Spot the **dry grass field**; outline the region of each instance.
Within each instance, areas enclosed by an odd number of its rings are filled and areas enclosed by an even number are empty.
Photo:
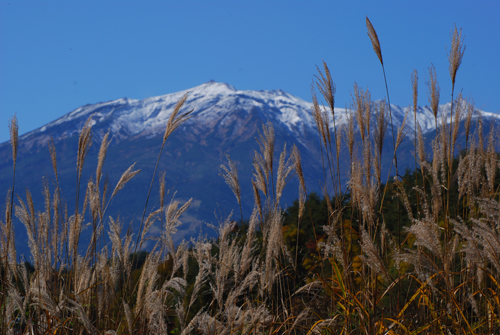
[[[30,193],[16,189],[15,181],[18,128],[16,117],[12,117],[10,129],[13,158],[13,176],[0,224],[0,334],[447,334],[491,334],[500,332],[500,215],[497,144],[498,132],[483,130],[481,117],[473,118],[474,105],[455,92],[455,80],[465,49],[461,30],[454,27],[448,55],[452,103],[450,115],[441,115],[439,109],[440,91],[434,67],[429,68],[428,97],[434,113],[436,133],[429,151],[418,125],[414,134],[405,134],[404,124],[398,129],[393,128],[390,102],[372,105],[369,91],[354,86],[350,117],[344,127],[334,124],[335,86],[327,64],[317,71],[312,110],[322,148],[325,189],[333,190],[333,195],[309,195],[305,185],[300,154],[296,147],[275,150],[273,124],[263,124],[256,145],[252,181],[255,203],[252,215],[246,220],[241,212],[219,220],[217,240],[200,238],[175,245],[172,239],[190,202],[181,203],[174,198],[165,201],[165,178],[152,176],[150,184],[159,183],[160,193],[139,201],[146,202],[139,233],[126,232],[120,218],[106,216],[107,206],[118,192],[127,192],[127,185],[139,171],[126,167],[117,185],[108,185],[101,179],[109,141],[107,135],[101,143],[95,174],[90,180],[82,180],[81,172],[92,140],[90,121],[81,129],[75,180],[76,210],[72,214],[65,211],[59,187],[45,186],[45,210],[36,213]],[[403,138],[408,135],[414,139],[415,169],[405,173],[399,170],[396,152]],[[19,263],[14,243],[14,217],[26,227],[31,253],[30,262]],[[241,192],[236,165],[228,155],[228,162],[220,167],[220,173],[241,205]],[[166,126],[162,148],[172,133],[192,115],[181,112],[186,96],[178,103]],[[285,187],[289,178],[299,178],[298,202],[290,209],[280,208],[280,199],[284,192],[297,192]],[[392,136],[393,152],[391,172],[384,176],[381,166],[383,142],[386,135]],[[368,35],[385,74],[382,50],[375,30],[367,18]],[[79,238],[83,228],[92,230],[92,238],[84,253],[79,253]],[[412,73],[414,115],[410,112],[406,117],[416,119],[419,74]],[[340,171],[339,153],[348,149],[351,171]],[[55,177],[57,182],[57,154],[53,145],[49,145]],[[161,222],[161,233],[153,237],[148,233],[155,222]],[[157,209],[145,210],[150,197],[159,197]],[[466,147],[458,153],[456,142],[459,136],[465,136]],[[144,242],[152,239],[154,247],[151,252],[142,251]],[[341,173],[349,173],[349,184],[341,185]]]

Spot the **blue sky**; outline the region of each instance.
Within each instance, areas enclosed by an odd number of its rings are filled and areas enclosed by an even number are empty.
[[[500,112],[500,36],[500,1],[208,1],[8,1],[0,0],[0,143],[8,140],[8,120],[14,113],[18,116],[21,135],[37,128],[83,105],[125,97],[138,99],[170,93],[190,88],[211,80],[229,83],[238,89],[253,90],[281,89],[309,101],[311,83],[317,67],[324,59],[329,66],[337,87],[336,106],[343,107],[349,103],[354,80],[364,88],[368,87],[375,101],[386,96],[381,67],[366,33],[365,16],[369,17],[380,39],[392,102],[404,106],[411,104],[411,74],[414,68],[419,72],[419,105],[428,105],[426,84],[430,63],[435,65],[441,90],[441,102],[449,101],[451,90],[446,47],[450,45],[450,30],[456,25],[464,30],[466,49],[462,65],[457,76],[456,89],[473,98],[478,107],[491,112]]]

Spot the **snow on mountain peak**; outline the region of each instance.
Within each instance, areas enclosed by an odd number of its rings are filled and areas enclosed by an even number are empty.
[[[187,90],[152,98],[136,101],[135,111],[131,113],[121,113],[122,125],[127,123],[134,124],[132,133],[139,133],[143,131],[150,133],[155,133],[163,129],[176,103],[185,93],[189,94],[183,108],[187,110],[194,110],[193,118],[188,122],[200,122],[209,125],[240,108],[250,110],[253,106],[266,110],[273,115],[267,115],[272,119],[277,119],[286,125],[290,130],[300,124],[312,127],[313,122],[310,110],[311,104],[280,90],[266,91],[238,90],[229,84],[212,81],[203,84]]]
[[[311,112],[312,104],[279,89],[270,91],[240,90],[226,83],[216,82],[212,80],[187,90],[169,94],[137,100],[125,98],[94,104],[82,106],[58,119],[20,138],[24,138],[48,130],[53,127],[63,125],[57,133],[69,135],[78,131],[88,117],[91,116],[95,124],[108,128],[119,137],[123,137],[139,135],[144,136],[151,136],[163,133],[166,124],[175,106],[181,97],[187,93],[188,97],[180,113],[193,109],[193,118],[187,122],[203,124],[208,127],[214,126],[217,122],[222,121],[236,111],[243,110],[249,111],[255,108],[262,111],[267,119],[279,121],[293,132],[315,131],[316,126]],[[415,118],[410,107],[403,107],[391,105],[394,128],[400,126],[408,110],[409,112],[406,122],[410,136],[415,126]],[[424,132],[433,130],[435,126],[433,113],[428,106],[418,108],[416,119]],[[335,118],[337,128],[346,122],[347,109],[335,108]],[[449,103],[439,106],[444,114],[450,109]],[[495,114],[482,112],[486,116],[499,116]],[[381,102],[374,101],[374,109]]]
[[[226,83],[217,82],[213,80],[211,80],[208,82],[203,84],[192,89],[193,93],[197,93],[197,91],[200,91],[200,93],[207,94],[222,94],[230,92],[234,92],[237,91],[235,87]]]
[[[112,133],[120,135],[118,137],[141,135],[150,136],[164,132],[164,128],[175,106],[182,96],[187,93],[188,97],[181,111],[194,110],[193,118],[188,122],[199,122],[213,125],[215,121],[221,119],[237,110],[250,110],[255,106],[273,115],[267,115],[271,119],[276,119],[286,124],[290,129],[302,123],[312,126],[313,122],[310,112],[310,103],[300,99],[280,90],[266,91],[238,90],[234,87],[226,83],[215,82],[213,80],[187,90],[169,94],[137,100],[124,98],[111,101],[85,105],[76,109],[56,120],[23,136],[24,138],[50,130],[57,137],[61,135],[68,136],[78,131],[89,116],[97,126],[101,125],[106,128],[110,128]]]

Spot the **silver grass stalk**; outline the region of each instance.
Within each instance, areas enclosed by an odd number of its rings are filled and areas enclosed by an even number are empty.
[[[327,145],[329,146],[332,140],[331,139],[332,136],[331,135],[329,118],[328,114],[325,109],[324,109],[320,115],[321,117],[321,122],[324,130],[323,130],[326,135],[325,149],[326,147],[327,149]]]
[[[9,298],[7,304],[15,308],[8,308],[9,310],[12,309],[12,311],[7,312],[6,315],[10,317],[14,311],[13,309],[17,309],[20,311],[24,311],[24,301],[28,299],[24,296],[24,300],[20,293],[14,286],[10,286],[7,290],[8,298]],[[21,321],[25,321],[26,317],[25,313],[20,313]]]
[[[322,190],[323,188],[323,194],[324,198],[326,201],[328,212],[330,218],[334,214],[334,210],[333,207],[326,185],[323,185]],[[327,222],[331,225],[333,225],[334,222],[330,220]]]
[[[347,121],[347,125],[344,132],[345,134],[345,139],[349,152],[350,160],[352,163],[354,151],[355,135],[355,117],[353,112],[349,110],[346,115]]]
[[[335,119],[334,111],[336,86],[333,82],[331,74],[329,69],[325,61],[323,61],[324,73],[317,67],[317,69],[319,76],[316,76],[317,80],[316,85],[327,103],[332,115],[334,121]]]
[[[164,208],[165,192],[166,188],[165,183],[165,177],[166,173],[165,172],[161,172],[163,173],[160,173],[159,184],[159,188],[160,204],[160,208]]]
[[[235,255],[235,251],[234,246],[227,241],[222,240],[219,245],[220,251],[218,255],[220,257],[216,263],[214,283],[210,282],[209,284],[214,296],[214,300],[219,304],[220,312],[222,311],[222,306],[224,306],[224,298],[223,296],[226,291],[226,287],[228,283],[228,277],[232,268],[233,263],[232,260]],[[231,228],[235,226],[231,224],[229,227]]]
[[[181,327],[181,330],[183,330],[183,327],[185,323],[186,316],[183,302],[181,301],[180,301],[176,304],[175,308],[175,312],[179,323]]]
[[[381,164],[382,155],[384,140],[388,124],[386,119],[387,113],[387,106],[385,100],[380,102],[380,103],[377,109],[376,108],[377,114],[375,120],[374,140],[375,152],[374,162],[375,174],[377,181],[380,187],[381,182],[382,162]]]
[[[282,195],[285,186],[288,180],[289,175],[293,170],[292,161],[292,157],[290,157],[285,162],[286,154],[286,143],[282,152],[280,156],[277,176],[276,191],[276,205],[278,205]]]
[[[458,30],[456,26],[455,26],[451,35],[451,49],[448,55],[449,67],[449,71],[453,88],[455,85],[456,75],[459,68],[462,62],[463,57],[465,50],[464,39],[462,36],[462,29]]]
[[[129,305],[124,301],[123,300],[124,312],[129,332],[131,334],[133,333],[132,322],[132,317]]]
[[[375,154],[373,158],[373,163],[372,163],[374,170],[374,175],[379,188],[382,182],[381,177],[382,168],[381,163],[381,156],[379,152],[375,150]]]
[[[375,120],[374,140],[375,148],[381,158],[382,153],[384,140],[388,124],[386,119],[387,115],[387,105],[384,99],[380,104],[376,110],[377,114]]]
[[[92,116],[89,116],[83,127],[80,132],[78,148],[77,165],[77,175],[78,177],[77,182],[79,183],[85,159],[92,143],[91,126],[92,128]]]
[[[441,119],[441,131],[439,134],[439,141],[440,149],[442,152],[442,156],[439,157],[442,167],[441,171],[442,179],[445,182],[447,174],[446,163],[451,160],[449,155],[451,151],[450,144],[451,144],[447,137],[448,129],[451,129],[451,124],[446,123],[446,117],[443,116]]]
[[[256,183],[254,179],[252,179],[252,186],[254,194],[255,205],[256,205],[259,211],[260,219],[263,220],[263,216],[262,209],[261,199],[260,195],[259,190]]]
[[[361,202],[361,198],[363,194],[364,185],[363,184],[363,180],[362,168],[361,164],[355,155],[352,162],[351,177],[348,184],[351,191],[351,199],[353,206],[360,208]]]
[[[10,119],[9,123],[9,127],[10,139],[12,149],[13,167],[14,171],[15,171],[17,159],[18,145],[18,131],[19,129],[17,116],[15,115]]]
[[[241,253],[240,265],[239,270],[238,277],[242,277],[247,272],[251,265],[253,259],[251,255],[255,248],[254,243],[254,237],[258,222],[258,211],[257,207],[254,207],[252,214],[249,221],[249,226],[247,231],[247,235],[245,239],[245,243]]]
[[[467,147],[469,140],[470,127],[471,121],[474,111],[474,106],[473,102],[469,100],[467,104],[467,109],[464,127],[465,127],[466,143],[466,150],[467,152]]]
[[[226,183],[230,188],[233,192],[236,198],[240,208],[241,219],[243,222],[243,218],[241,204],[241,190],[238,175],[237,167],[235,162],[231,160],[230,156],[226,153],[225,155],[228,161],[228,167],[221,164],[219,167],[219,175],[223,177]]]
[[[86,260],[78,254],[75,261],[78,271],[78,275],[73,277],[73,284],[75,289],[76,297],[77,302],[90,303],[91,291],[87,289],[94,284],[95,279],[92,278],[93,270],[90,266],[90,260]]]
[[[327,124],[326,128],[324,123],[325,117],[322,115],[324,114],[317,100],[317,97],[314,91],[312,93],[313,106],[312,111],[313,118],[315,122],[320,135],[324,146],[327,147],[328,139],[327,140],[328,124]]]
[[[183,114],[179,116],[178,115],[181,108],[184,104],[188,96],[187,92],[178,102],[174,108],[174,110],[170,116],[168,120],[163,139],[163,145],[168,138],[178,126],[179,126],[190,118],[192,117],[192,111]]]
[[[366,16],[366,24],[368,31],[368,35],[372,43],[373,48],[380,61],[380,62],[383,66],[383,61],[382,57],[380,44],[377,33],[376,32],[370,20]]]
[[[264,287],[262,287],[261,295],[265,294],[266,291],[270,293],[277,277],[277,261],[280,255],[280,250],[286,256],[291,264],[293,264],[287,248],[283,240],[282,225],[283,217],[280,208],[275,208],[271,213],[270,222],[270,226],[266,233],[267,238],[266,255],[264,263],[264,268],[261,274],[261,283],[265,283]]]
[[[136,163],[134,163],[123,173],[114,189],[110,199],[111,199],[124,187],[127,182],[131,180],[134,176],[138,174],[141,170],[132,171]]]
[[[336,318],[331,318],[329,319],[325,319],[319,322],[316,322],[309,331],[309,333],[316,335],[318,335],[322,334],[326,331],[329,331],[329,329],[335,329],[334,325],[338,322]]]
[[[76,301],[69,299],[68,298],[68,302],[74,307],[69,307],[68,309],[72,312],[81,323],[84,327],[86,331],[90,334],[95,335],[93,334],[98,335],[99,331],[93,326],[84,308],[81,304]]]
[[[441,206],[441,182],[439,176],[440,167],[443,165],[440,162],[440,158],[443,159],[443,153],[439,143],[439,137],[432,141],[433,152],[433,156],[431,173],[432,177],[431,192],[433,203],[432,208],[432,212],[435,220],[437,220]]]
[[[401,181],[400,181],[395,182],[395,183],[397,190],[397,194],[398,196],[402,201],[410,221],[413,221],[413,215],[409,199]]]
[[[243,281],[240,285],[234,287],[230,291],[224,305],[226,311],[228,311],[235,307],[237,298],[242,296],[246,291],[250,290],[258,283],[259,273],[256,271],[252,271],[246,275]],[[234,314],[233,317],[234,319]]]
[[[196,260],[198,264],[199,270],[197,275],[195,281],[191,295],[190,301],[188,307],[188,312],[185,314],[188,314],[191,307],[198,297],[198,296],[203,285],[206,281],[208,276],[211,269],[211,264],[207,256],[209,254],[212,247],[211,243],[207,243],[199,240],[195,244],[193,250],[193,255]]]
[[[268,171],[265,167],[265,162],[262,156],[254,150],[254,156],[253,165],[254,169],[253,174],[253,179],[258,189],[263,192],[266,197],[268,196],[268,192],[267,188],[269,177]]]
[[[406,129],[405,127],[406,121],[408,114],[408,109],[405,114],[404,118],[399,129],[398,130],[397,134],[395,150],[397,150],[404,138],[406,133]]]
[[[100,199],[100,194],[98,186],[98,184],[93,182],[91,178],[88,182],[88,186],[87,187],[89,195],[89,199],[90,211],[94,222],[96,222],[98,218],[102,221],[102,211]]]
[[[414,144],[415,152],[417,152],[417,112],[418,104],[417,106],[418,100],[418,74],[417,70],[414,69],[411,76],[412,89],[413,97],[413,101],[414,123]],[[417,171],[417,156],[415,153],[415,174]],[[416,178],[415,183],[417,183],[417,179]]]
[[[52,137],[51,136],[49,143],[48,142],[49,151],[53,168],[55,175],[56,181],[58,181],[57,162],[57,158],[55,145]]]
[[[420,166],[422,171],[422,175],[424,175],[424,168],[426,165],[427,160],[427,156],[425,148],[425,144],[421,127],[419,123],[417,121],[416,127],[418,143],[417,151],[418,155],[419,163]]]
[[[466,101],[463,99],[461,91],[457,99],[457,105],[455,111],[453,123],[452,137],[451,144],[452,153],[451,156],[453,159],[454,155],[454,150],[458,135],[461,121],[462,121],[465,110],[467,106]],[[452,162],[450,160],[449,162],[449,166],[451,166]]]
[[[353,110],[357,121],[362,141],[363,143],[365,140],[366,133],[365,114],[364,110],[365,102],[367,97],[363,89],[358,86],[356,82],[354,84],[353,93],[351,93],[352,103],[351,111]]]
[[[429,76],[429,80],[427,84],[429,88],[429,95],[428,99],[435,118],[436,130],[436,132],[438,132],[437,121],[438,115],[438,111],[440,95],[440,89],[439,85],[437,81],[437,77],[435,68],[433,64],[430,65],[432,66],[428,68]]]
[[[145,262],[143,266],[139,281],[137,292],[137,300],[135,310],[135,314],[138,315],[144,311],[144,304],[147,303],[147,299],[152,292],[158,278],[157,268],[159,263],[159,253],[155,253],[154,249],[146,258]]]
[[[187,280],[187,276],[189,271],[189,253],[187,250],[187,246],[184,246],[184,243],[180,244],[186,249],[183,253],[182,256],[182,264],[184,276],[184,279]]]
[[[50,243],[49,245],[50,237],[50,232],[51,219],[50,215],[51,209],[51,198],[48,183],[44,181],[43,191],[45,206],[45,211],[38,216],[40,224],[39,229],[41,237],[39,242],[42,254],[45,256],[43,261],[45,270],[51,268],[51,262]]]
[[[492,123],[488,138],[488,142],[487,149],[485,155],[485,165],[486,177],[488,184],[489,188],[489,192],[491,195],[494,191],[496,173],[498,165],[497,153],[496,152],[494,134],[495,136],[495,128]]]
[[[336,153],[337,165],[340,166],[339,162],[340,158],[341,147],[342,143],[342,133],[341,129],[337,129],[336,125],[335,127],[336,141]]]
[[[472,273],[476,267],[477,282],[480,286],[483,281],[484,274],[481,268],[484,268],[487,262],[487,257],[482,244],[485,240],[480,237],[483,235],[492,233],[487,227],[485,232],[482,226],[475,226],[470,230],[462,219],[457,220],[453,220],[454,225],[454,229],[464,240],[464,244],[461,251],[465,254],[465,260]]]
[[[148,332],[152,334],[166,334],[168,330],[166,319],[166,307],[163,302],[163,298],[160,291],[154,290],[148,294],[148,298],[144,304],[144,314],[148,322],[147,327]]]
[[[360,244],[362,252],[367,256],[361,256],[363,262],[367,265],[377,274],[385,276],[385,277],[389,283],[392,281],[389,275],[376,247],[368,233],[365,229],[361,229],[361,239]]]
[[[470,260],[473,260],[477,258],[487,260],[493,267],[496,271],[497,274],[500,273],[500,223],[497,221],[500,213],[500,206],[496,200],[492,199],[478,199],[479,211],[486,217],[480,220],[476,219],[472,219],[473,224],[472,235],[475,237],[470,241],[481,246],[470,250],[466,250],[470,253]]]
[[[189,207],[193,199],[191,198],[179,208],[180,201],[175,201],[173,197],[170,203],[165,210],[165,225],[162,238],[164,243],[167,247],[169,252],[175,253],[175,249],[172,237],[177,231],[177,227],[181,224],[180,217]]]
[[[5,231],[6,230],[4,234],[7,235],[7,240],[11,242],[6,244],[7,248],[9,249],[6,248],[7,255],[6,262],[10,268],[11,273],[13,274],[16,279],[17,279],[18,275],[17,274],[17,253],[14,241],[15,241],[15,232],[12,224],[10,224],[6,227]]]
[[[119,220],[114,220],[110,215],[109,220],[109,228],[108,235],[112,244],[112,253],[116,255],[121,263],[125,262],[124,261],[124,257],[121,236],[122,224],[120,224]]]
[[[18,197],[19,204],[16,208],[16,216],[21,222],[25,226],[28,238],[28,245],[35,261],[38,265],[39,259],[38,245],[36,235],[37,234],[35,224],[34,212],[31,212],[30,207],[27,207],[20,197]],[[28,202],[29,204],[31,197],[29,190],[26,190]],[[10,233],[9,229],[4,232],[5,236]],[[30,214],[33,213],[33,215]]]
[[[368,140],[363,143],[363,159],[364,171],[365,179],[367,184],[371,182],[372,178],[372,148],[371,141]]]
[[[219,335],[219,334],[223,335],[228,334],[227,329],[222,322],[211,316],[205,312],[201,311],[191,320],[190,325],[180,334],[183,335],[192,334],[195,330],[199,333],[206,335]]]
[[[60,315],[59,310],[58,312],[57,306],[52,299],[48,292],[48,286],[43,282],[49,278],[40,278],[38,277],[34,280],[36,284],[31,287],[31,291],[28,294],[31,301],[32,299],[32,304],[38,307],[42,310],[47,312],[52,315],[56,317]]]
[[[155,211],[151,212],[148,216],[145,222],[144,227],[142,231],[140,241],[140,245],[142,245],[146,240],[145,238],[147,234],[152,226],[158,219],[159,216],[162,211],[161,207]]]
[[[408,228],[408,232],[412,234],[416,237],[415,245],[424,247],[427,249],[440,259],[442,260],[444,259],[440,241],[439,238],[439,229],[438,225],[428,218],[424,218],[421,220],[414,220],[414,224],[413,224]]]
[[[292,150],[293,164],[294,168],[297,175],[299,179],[299,209],[298,218],[299,222],[303,215],[305,208],[305,199],[307,195],[307,189],[306,191],[305,181],[302,168],[301,159],[300,153],[297,147],[294,144]]]
[[[368,89],[364,92],[364,102],[363,106],[364,114],[364,122],[368,139],[370,139],[371,133],[370,129],[371,127],[371,94]]]
[[[98,185],[100,182],[102,175],[102,169],[106,155],[107,149],[109,145],[110,141],[108,141],[109,133],[109,129],[108,131],[105,135],[102,141],[98,156],[98,164],[96,170],[96,184]]]
[[[478,141],[477,146],[477,148],[481,153],[484,149],[484,141],[483,126],[484,126],[483,122],[482,113],[478,113],[478,116],[476,121],[477,135]]]
[[[172,270],[170,275],[170,279],[174,278],[174,275],[176,275],[178,271],[183,264],[184,255],[188,254],[188,248],[184,240],[177,248],[178,249],[173,251],[170,255],[171,258],[173,263]]]
[[[95,269],[94,274],[96,278],[103,278],[103,282],[97,285],[96,289],[98,302],[97,304],[98,310],[98,319],[102,319],[102,317],[105,312],[104,305],[109,303],[109,297],[107,293],[106,286],[106,271],[108,259],[109,259],[107,247],[105,247],[97,254],[97,261],[95,265]]]
[[[418,106],[418,74],[417,70],[414,69],[412,73],[411,78],[413,97],[413,101],[414,121],[414,125],[418,124],[416,118]],[[416,138],[416,132],[415,134],[415,140]]]
[[[273,176],[273,168],[274,154],[275,136],[274,129],[272,124],[269,120],[266,124],[262,124],[262,133],[258,131],[259,136],[256,140],[260,148],[261,154],[265,165],[260,167],[264,170],[266,176],[266,181],[269,181],[269,176],[272,180]]]
[[[98,224],[92,232],[91,238],[88,246],[86,254],[86,258],[90,257],[94,254],[97,241],[100,237],[104,229],[104,228],[102,224]]]
[[[59,233],[59,219],[60,221],[59,214],[59,193],[57,190],[54,192],[52,205],[53,207],[53,222],[51,242],[52,251],[55,259],[54,260],[54,266],[55,268],[57,264],[57,260],[59,253],[58,254]]]
[[[18,145],[18,130],[19,130],[17,117],[15,114],[9,122],[9,128],[10,140],[12,149],[13,169],[13,176],[12,187],[10,191],[10,201],[7,201],[6,216],[6,241],[4,249],[5,253],[11,253],[11,244],[14,245],[14,232],[12,228],[12,223],[14,204],[15,182],[15,177],[17,157]],[[5,286],[2,284],[2,295],[6,296]],[[7,260],[7,254],[1,256]],[[6,313],[2,313],[2,321],[4,318]],[[1,303],[6,301],[3,298],[0,302]],[[6,269],[5,275],[7,275],[8,270]],[[3,275],[2,281],[6,279]],[[3,329],[3,324],[0,329]]]
[[[77,251],[79,237],[82,229],[82,222],[83,218],[80,215],[76,214],[72,216],[71,216],[69,220],[69,229],[68,248],[69,253],[74,255]]]

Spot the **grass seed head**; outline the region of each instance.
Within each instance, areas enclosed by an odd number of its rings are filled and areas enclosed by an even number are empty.
[[[417,70],[414,70],[412,73],[411,79],[412,85],[413,97],[413,101],[414,113],[416,117],[417,110],[418,92],[418,74]]]
[[[440,88],[437,79],[436,71],[434,65],[431,64],[431,67],[428,68],[429,74],[429,80],[427,84],[428,84],[429,90],[429,100],[435,119],[437,120],[439,104],[440,94]]]
[[[16,115],[14,115],[10,121],[9,127],[10,135],[10,140],[12,148],[13,165],[15,170],[15,168],[17,159],[18,143],[18,131],[19,129],[18,124],[18,120]]]
[[[451,49],[448,55],[449,67],[449,71],[453,88],[455,85],[456,75],[459,68],[462,62],[463,57],[465,50],[464,39],[462,36],[462,29],[457,29],[456,24],[451,34]]]
[[[367,32],[370,39],[372,43],[373,48],[378,57],[380,61],[382,66],[383,66],[383,59],[382,57],[380,43],[376,32],[372,24],[368,18],[367,16],[366,18],[366,24],[368,32]]]

